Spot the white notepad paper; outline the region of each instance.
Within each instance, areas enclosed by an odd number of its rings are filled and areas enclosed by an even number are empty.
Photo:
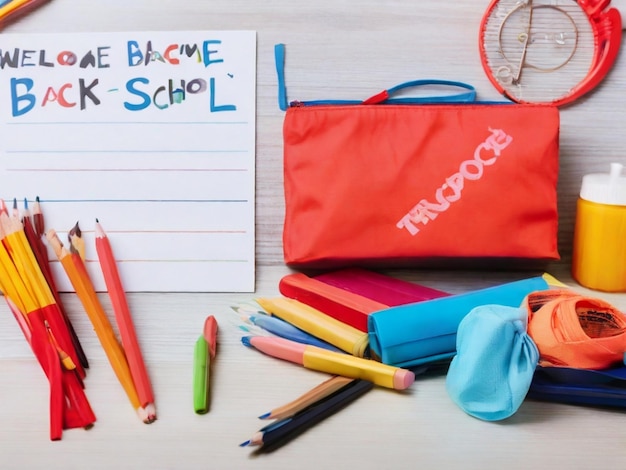
[[[66,235],[78,221],[86,246],[86,264],[97,290],[106,290],[95,251],[94,228],[97,217],[111,241],[126,291],[254,292],[255,96],[256,72],[256,33],[251,31],[164,31],[158,32],[47,34],[8,34],[0,36],[0,194],[10,208],[16,197],[19,209],[39,196],[47,228],[56,230],[64,243]],[[71,285],[51,250],[50,257],[60,291],[72,291]]]

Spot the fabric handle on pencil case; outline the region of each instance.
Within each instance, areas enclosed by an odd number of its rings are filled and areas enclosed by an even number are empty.
[[[300,105],[359,105],[408,104],[465,103],[471,103],[476,101],[476,91],[474,87],[464,82],[438,79],[419,79],[405,82],[385,90],[364,100],[318,100],[299,102],[294,102]],[[275,49],[275,61],[278,80],[278,98],[280,110],[286,111],[290,105],[287,96],[285,77],[285,44],[276,44]],[[451,88],[450,93],[416,96],[399,96],[411,88],[433,88],[437,89],[444,88]],[[453,90],[461,90],[456,92]]]

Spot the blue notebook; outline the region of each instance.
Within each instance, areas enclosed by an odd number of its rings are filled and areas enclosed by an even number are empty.
[[[598,371],[560,367],[537,367],[527,397],[538,400],[583,405],[611,407],[626,407],[626,366]]]

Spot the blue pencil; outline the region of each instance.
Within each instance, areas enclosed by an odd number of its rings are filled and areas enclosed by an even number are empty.
[[[262,428],[250,439],[240,444],[241,447],[254,446],[262,446],[262,451],[269,451],[274,450],[318,423],[337,412],[373,388],[373,383],[363,380],[354,380],[346,385],[336,392],[293,416],[270,424]]]
[[[312,345],[336,352],[344,352],[334,346],[302,330],[279,318],[261,313],[257,315],[249,315],[249,322],[263,329],[280,337],[304,344]]]

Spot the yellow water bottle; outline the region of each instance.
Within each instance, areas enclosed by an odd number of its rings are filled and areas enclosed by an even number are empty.
[[[623,164],[611,163],[610,173],[587,174],[583,177],[580,194],[577,203],[572,266],[572,277],[580,284],[591,289],[608,292],[626,292],[626,177],[622,175]]]

